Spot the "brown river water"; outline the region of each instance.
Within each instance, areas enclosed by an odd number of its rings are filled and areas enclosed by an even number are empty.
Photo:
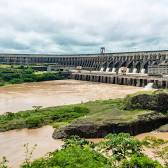
[[[58,81],[53,81],[34,83],[30,83],[14,85],[0,87],[0,114],[3,114],[5,112],[15,112],[23,110],[32,109],[32,106],[37,105],[44,106],[42,107],[55,106],[69,104],[74,104],[93,100],[115,98],[120,98],[124,97],[128,94],[134,93],[138,91],[143,90],[143,88],[128,86],[98,83],[82,81],[68,80],[62,80]],[[37,144],[36,149],[33,154],[33,159],[40,157],[44,155],[49,152],[53,151],[56,149],[60,148],[63,143],[61,140],[53,140],[52,138],[53,128],[50,126],[46,126],[41,128],[35,129],[30,129],[14,130],[6,132],[0,133],[0,157],[6,156],[9,161],[9,165],[13,168],[17,168],[22,163],[25,158],[24,148],[24,144],[29,143],[30,147]]]

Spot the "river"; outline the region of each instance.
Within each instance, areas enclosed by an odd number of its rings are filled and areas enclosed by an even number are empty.
[[[0,113],[2,114],[5,112],[18,112],[16,111],[31,109],[33,105],[39,105],[45,107],[51,106],[55,106],[67,104],[73,104],[93,100],[115,98],[120,98],[124,97],[128,94],[134,93],[138,91],[143,90],[143,88],[128,86],[98,83],[82,81],[68,80],[61,80],[59,81],[53,81],[34,83],[30,83],[13,85],[2,87],[0,87]],[[0,156],[6,156],[9,161],[10,166],[17,168],[23,161],[25,157],[24,152],[25,151],[23,145],[29,143],[31,148],[35,144],[37,144],[37,147],[34,153],[33,158],[41,157],[48,152],[53,151],[58,148],[62,145],[62,141],[52,139],[53,128],[50,126],[46,126],[41,128],[27,130],[29,129],[16,130],[0,133]]]
[[[137,92],[143,89],[141,88],[128,86],[98,83],[82,81],[70,80],[58,80],[56,81],[52,81],[33,83],[29,83],[12,85],[3,87],[0,87],[0,113],[9,112],[15,112],[23,110],[31,109],[33,105],[39,106],[43,106],[43,107],[63,105],[68,104],[72,104],[84,102],[92,100],[104,99],[115,98],[120,98],[124,97],[128,94]]]

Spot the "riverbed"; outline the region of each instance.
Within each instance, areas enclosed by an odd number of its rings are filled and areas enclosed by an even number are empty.
[[[23,110],[32,109],[32,106],[36,105],[46,107],[51,106],[55,106],[69,104],[73,104],[95,100],[104,99],[109,99],[122,98],[129,94],[135,93],[135,92],[143,90],[143,88],[134,87],[130,86],[119,85],[107,84],[91,82],[84,81],[66,80],[62,80],[58,81],[53,81],[33,83],[29,83],[13,85],[2,87],[0,87],[0,114],[11,111],[11,112],[15,112]],[[58,148],[62,145],[62,141],[52,139],[53,128],[50,126],[46,126],[42,128],[27,130],[29,129],[16,130],[0,133],[0,156],[6,156],[9,162],[12,167],[18,167],[22,163],[25,158],[24,149],[23,144],[29,143],[31,147],[37,143],[36,149],[33,155],[33,158],[41,157],[48,152],[53,151]]]

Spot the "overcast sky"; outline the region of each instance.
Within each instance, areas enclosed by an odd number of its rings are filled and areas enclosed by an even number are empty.
[[[55,53],[59,54],[78,53],[92,53],[99,52],[100,46],[105,46],[108,52],[125,51],[147,50],[168,49],[168,0],[0,0],[0,52],[7,53]]]

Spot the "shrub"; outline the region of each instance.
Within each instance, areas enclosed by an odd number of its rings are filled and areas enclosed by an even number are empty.
[[[128,110],[135,109],[143,109],[159,111],[159,112],[166,113],[168,109],[168,95],[167,93],[159,92],[157,94],[157,92],[154,94],[150,94],[152,95],[146,94],[141,94],[133,96],[129,96],[125,98],[124,103],[124,109]]]
[[[11,84],[16,84],[23,83],[23,80],[18,78],[15,78],[9,81]]]
[[[121,164],[121,168],[164,168],[158,163],[160,162],[154,161],[150,159],[146,156],[139,156],[133,155],[130,160],[127,160],[123,161],[122,166]]]
[[[142,145],[140,141],[139,141],[133,137],[126,133],[121,133],[117,134],[109,134],[105,137],[105,141],[101,142],[98,147],[100,151],[105,153],[111,157],[112,157],[118,161],[122,161],[121,160],[126,158],[134,154],[141,154],[141,145]]]
[[[52,124],[53,128],[56,128],[57,129],[65,126],[69,123],[65,122],[57,122]]]
[[[74,146],[70,146],[59,151],[55,151],[45,158],[39,159],[28,165],[22,165],[22,168],[111,168],[111,166],[107,158],[106,158],[100,154],[93,150],[88,147],[84,148],[79,147],[81,146],[75,145]]]
[[[89,109],[87,107],[81,106],[75,106],[74,108],[74,112],[81,113],[89,113]]]
[[[34,116],[32,117],[28,117],[25,122],[27,128],[33,128],[40,127],[43,123],[44,121],[41,116]]]
[[[90,142],[83,138],[80,138],[79,136],[73,135],[75,136],[70,136],[69,138],[64,140],[64,143],[63,148],[67,148],[68,147],[77,145],[81,147],[83,147],[87,145],[88,146],[92,148],[94,147],[94,143]]]
[[[15,117],[15,114],[11,112],[6,112],[5,115],[6,115],[6,119],[11,120]]]
[[[5,82],[4,81],[0,81],[0,86],[4,86],[5,84]]]

